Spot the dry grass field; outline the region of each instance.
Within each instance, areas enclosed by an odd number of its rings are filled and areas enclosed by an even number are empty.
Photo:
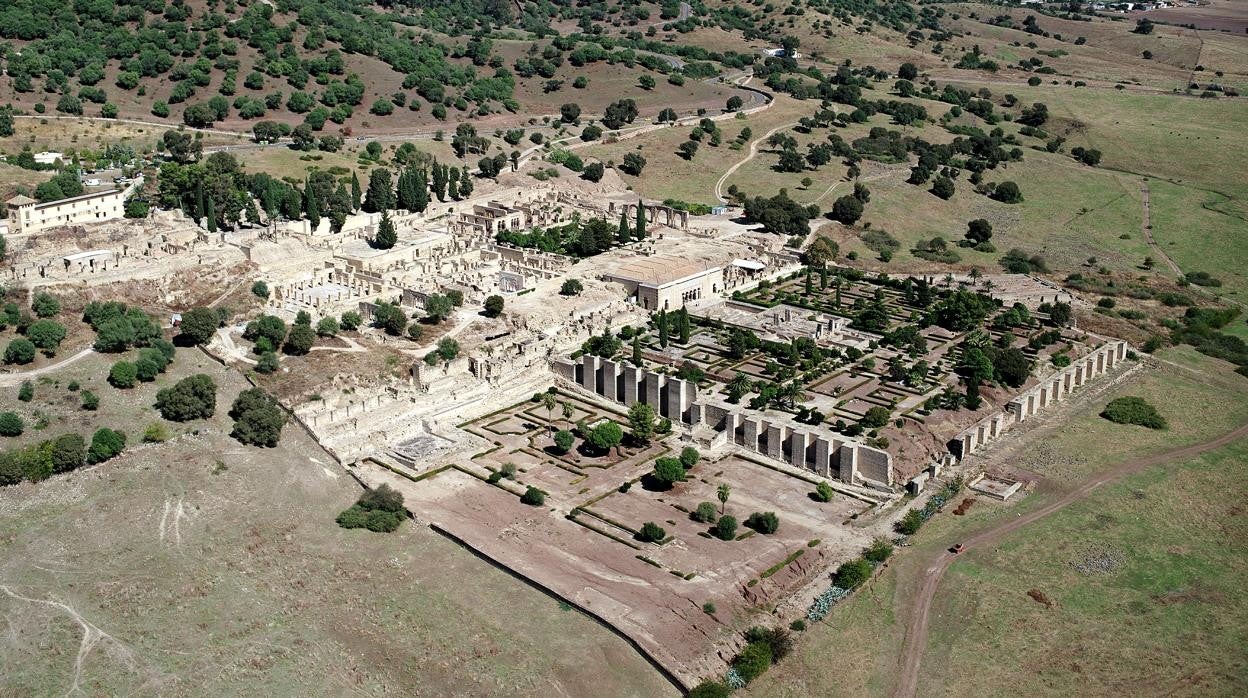
[[[84,359],[37,386],[35,401],[20,408],[44,410],[52,419],[47,429],[21,437],[36,439],[103,423],[126,430],[131,447],[116,460],[37,483],[8,487],[0,499],[0,609],[11,631],[0,644],[0,693],[8,695],[88,694],[269,694],[425,692],[438,695],[534,695],[603,693],[626,696],[668,695],[673,689],[621,639],[421,526],[409,522],[390,535],[339,529],[332,519],[361,492],[351,478],[294,425],[288,425],[278,449],[245,448],[229,437],[228,403],[245,385],[241,378],[193,350],[181,350],[169,376],[124,394],[100,383],[112,356]],[[216,417],[172,429],[179,436],[162,444],[138,444],[143,427],[158,418],[149,407],[155,390],[179,375],[207,371],[220,385]],[[88,416],[66,401],[66,382],[75,378],[101,394],[102,410]],[[0,391],[0,409],[17,408],[15,387]]]

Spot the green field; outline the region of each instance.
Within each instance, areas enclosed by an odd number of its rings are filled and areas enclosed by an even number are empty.
[[[1192,462],[1169,464],[1095,491],[1091,498],[1008,536],[993,550],[972,550],[950,569],[937,594],[920,684],[922,694],[1001,695],[1008,693],[1070,695],[1085,681],[1100,695],[1117,688],[1140,694],[1140,685],[1117,682],[1142,676],[1164,646],[1167,677],[1177,665],[1202,668],[1208,696],[1242,692],[1244,673],[1240,647],[1247,605],[1226,591],[1243,583],[1245,535],[1242,489],[1248,445],[1241,443]],[[1159,353],[1160,363],[1077,407],[1072,415],[1038,426],[1023,438],[994,448],[987,456],[992,463],[1033,470],[1043,478],[1037,491],[1009,504],[980,497],[967,516],[938,515],[863,589],[806,632],[792,655],[749,688],[750,696],[887,694],[894,690],[911,595],[926,567],[947,547],[973,532],[1037,507],[1093,474],[1121,461],[1209,440],[1248,421],[1248,379],[1233,373],[1228,365],[1183,347]],[[1164,432],[1113,424],[1097,416],[1107,401],[1120,395],[1140,395],[1156,405],[1171,424]],[[1099,545],[1129,549],[1141,541],[1115,576],[1084,576],[1070,568],[1071,551]],[[1212,592],[1202,600],[1181,598],[1173,606],[1148,598],[1144,615],[1130,602],[1182,587],[1193,572],[1204,576],[1192,589]],[[1202,604],[1194,618],[1222,612],[1227,617],[1209,625],[1193,619],[1184,632],[1204,632],[1209,636],[1191,643],[1173,642],[1169,633],[1191,604]],[[1024,593],[1038,587],[1059,604],[1047,611]],[[1095,661],[1070,657],[1084,646]]]

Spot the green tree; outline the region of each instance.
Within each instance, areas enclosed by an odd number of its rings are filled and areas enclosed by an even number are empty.
[[[642,542],[647,542],[658,543],[666,539],[667,535],[665,529],[653,522],[645,522],[637,533],[637,539]]]
[[[484,305],[484,316],[491,318],[495,318],[501,315],[503,311],[505,302],[504,298],[499,295],[492,295],[486,298]]]
[[[856,558],[840,565],[834,575],[834,583],[839,587],[845,589],[853,589],[859,587],[871,577],[872,569],[870,562],[863,558]]]
[[[18,337],[10,341],[5,349],[4,358],[5,363],[23,365],[28,364],[34,360],[37,348],[30,340],[22,337]]]
[[[281,432],[287,418],[275,399],[259,388],[253,388],[238,394],[228,415],[235,420],[231,434],[236,440],[248,445],[271,447],[276,446],[281,436]]]
[[[395,226],[389,216],[388,211],[383,211],[377,234],[372,241],[372,246],[378,249],[389,249],[393,248],[397,241],[397,234]]]
[[[709,523],[717,519],[717,514],[716,508],[712,502],[705,501],[699,503],[691,516],[695,521],[703,523]]]
[[[19,387],[18,398],[20,402],[32,402],[34,395],[34,384],[29,380],[24,380]]]
[[[714,528],[714,535],[721,540],[726,541],[730,541],[735,538],[738,525],[736,518],[730,515],[721,515]]]
[[[87,449],[85,441],[79,434],[69,433],[57,437],[52,443],[51,458],[54,472],[66,472],[81,467],[86,463]]]
[[[453,312],[454,305],[450,297],[440,294],[430,294],[425,303],[426,318],[435,323],[440,323],[450,316]]]
[[[66,330],[60,323],[49,319],[42,319],[31,324],[26,331],[27,338],[46,355],[50,357],[55,355],[56,351],[66,335]]]
[[[567,453],[572,447],[574,443],[574,435],[569,431],[565,430],[561,430],[555,433],[554,440],[557,449],[559,453]]]
[[[111,367],[108,380],[110,384],[119,389],[128,389],[132,388],[137,384],[138,376],[138,369],[134,363],[127,361],[118,361]]]
[[[206,307],[197,307],[183,313],[180,325],[180,337],[183,342],[192,345],[202,345],[208,342],[215,333],[220,323],[219,319],[215,311]]]
[[[94,464],[104,462],[123,452],[126,442],[126,437],[124,433],[106,428],[100,428],[93,435],[91,443],[87,453],[87,463]]]
[[[596,451],[604,454],[619,446],[623,437],[623,431],[620,426],[613,421],[607,420],[590,430],[586,440]]]
[[[362,191],[360,182],[358,177],[358,173],[352,172],[351,191],[352,210],[356,211],[360,210],[362,203]]]
[[[747,684],[765,672],[771,665],[773,658],[772,646],[765,642],[759,641],[750,643],[732,660],[732,666]]]
[[[643,203],[639,201],[637,206],[635,226],[634,227],[634,236],[637,241],[644,240],[647,236],[647,222],[645,208]]]
[[[308,354],[315,342],[316,337],[316,333],[309,325],[300,323],[293,326],[288,335],[282,348],[285,354],[299,356]]]
[[[647,444],[654,432],[656,415],[652,407],[642,402],[636,402],[629,408],[628,417],[631,435],[638,443]]]
[[[816,486],[815,497],[818,501],[825,503],[831,501],[835,492],[831,485],[824,481],[820,481]]]
[[[764,534],[772,534],[776,532],[780,524],[778,517],[774,512],[755,512],[748,517],[745,523],[746,526]]]
[[[205,374],[197,374],[180,380],[171,387],[162,389],[157,392],[155,406],[163,418],[171,421],[180,422],[209,418],[215,413],[216,399],[216,386],[211,377]]]
[[[31,307],[36,316],[40,318],[52,318],[60,312],[60,304],[58,299],[54,296],[45,292],[40,292],[35,294],[32,300]]]
[[[664,457],[656,460],[653,475],[656,481],[663,486],[664,489],[669,489],[674,483],[685,480],[685,469],[681,464],[679,460],[675,458]]]

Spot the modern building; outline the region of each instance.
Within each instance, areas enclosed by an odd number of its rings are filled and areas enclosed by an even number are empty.
[[[123,217],[125,201],[130,189],[115,190],[83,195],[41,204],[28,197],[19,195],[7,200],[9,229],[12,234],[19,235],[39,232],[57,227],[102,222]]]
[[[692,302],[718,294],[724,287],[723,268],[719,266],[710,266],[673,257],[656,256],[640,259],[623,264],[616,269],[603,275],[604,280],[618,283],[626,287],[630,299],[648,310],[674,310]]]

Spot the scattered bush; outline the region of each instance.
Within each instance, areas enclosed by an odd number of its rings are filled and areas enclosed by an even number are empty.
[[[1110,401],[1099,416],[1116,423],[1144,426],[1153,429],[1165,429],[1167,425],[1166,420],[1157,412],[1156,408],[1138,396],[1124,396]]]
[[[353,506],[340,513],[336,519],[337,523],[344,528],[364,528],[376,532],[392,532],[400,526],[405,515],[403,508],[403,498],[402,494],[383,483],[376,488],[365,492]]]
[[[716,523],[714,533],[717,538],[724,541],[730,541],[735,538],[738,525],[736,518],[730,515],[725,515],[720,517]]]
[[[545,501],[546,493],[536,487],[528,486],[520,499],[522,503],[532,506],[539,506],[543,505]]]
[[[87,452],[87,463],[94,464],[104,462],[120,454],[125,447],[126,437],[124,433],[106,428],[100,428],[93,435],[90,446]]]
[[[239,394],[232,405],[229,416],[235,420],[231,433],[232,437],[244,444],[267,447],[275,447],[280,439],[286,416],[275,399],[259,388],[252,388]]]
[[[25,426],[24,422],[19,415],[11,411],[0,413],[0,436],[9,437],[19,436],[23,433]]]
[[[115,387],[121,389],[128,389],[132,388],[137,384],[138,378],[138,371],[137,367],[134,363],[126,361],[119,361],[112,366],[109,373],[108,382]]]
[[[645,522],[642,526],[636,536],[639,541],[658,543],[665,539],[667,536],[665,529],[653,522]]]
[[[860,557],[846,562],[839,566],[834,576],[834,583],[839,587],[845,589],[854,589],[868,580],[872,572],[872,565],[865,559]]]
[[[710,523],[716,519],[718,512],[716,506],[711,502],[703,502],[698,504],[695,510],[691,515],[692,520],[702,523]]]
[[[157,391],[155,406],[163,418],[171,421],[182,422],[197,419],[207,419],[215,414],[216,386],[211,377],[205,374],[197,374],[178,381],[174,386]]]

